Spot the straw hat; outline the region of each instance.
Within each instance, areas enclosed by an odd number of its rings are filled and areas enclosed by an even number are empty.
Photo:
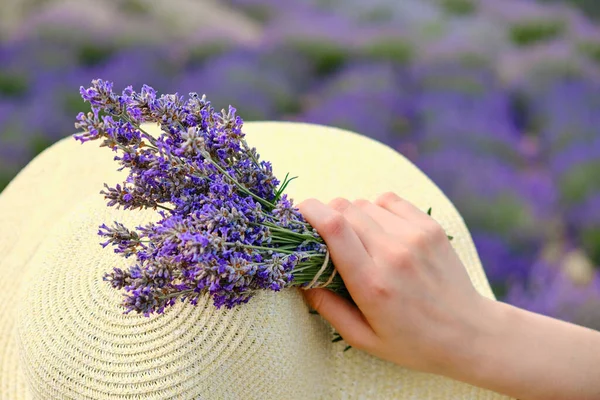
[[[500,395],[442,377],[407,370],[354,349],[343,353],[344,342],[331,343],[331,327],[319,315],[310,315],[297,289],[260,293],[247,304],[230,310],[216,310],[207,297],[196,306],[180,303],[163,314],[150,317],[121,313],[121,294],[102,281],[101,276],[115,266],[125,267],[127,261],[98,245],[97,226],[117,220],[136,227],[157,218],[153,211],[122,211],[107,207],[99,192],[106,181],[110,186],[123,180],[110,151],[92,144],[82,146],[68,137],[40,154],[9,185],[0,196],[0,387],[1,399],[426,399],[505,399]],[[265,122],[245,124],[248,143],[256,147],[263,158],[272,161],[277,176],[289,172],[300,177],[287,190],[296,201],[313,196],[327,202],[337,196],[374,199],[380,193],[392,190],[424,209],[433,207],[435,217],[454,238],[453,243],[478,291],[489,298],[493,296],[467,228],[452,204],[422,172],[393,150],[367,138],[339,129],[306,124]]]

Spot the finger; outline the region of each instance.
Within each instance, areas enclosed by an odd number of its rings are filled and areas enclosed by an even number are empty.
[[[364,246],[348,221],[337,211],[315,199],[310,199],[305,201],[298,206],[302,215],[314,227],[324,240],[329,249],[332,260],[337,270],[340,274],[355,301],[360,301],[361,284],[364,280],[372,261]]]
[[[369,254],[372,255],[376,245],[380,243],[380,237],[384,231],[382,227],[372,218],[369,215],[346,199],[342,198],[337,198],[330,202],[330,207],[331,207],[341,213],[349,222]]]
[[[370,348],[376,339],[376,335],[359,309],[347,300],[327,289],[318,289],[302,290],[305,299],[311,308],[315,310],[330,323],[348,344],[359,349]]]
[[[367,200],[360,199],[353,202],[353,204],[364,212],[380,225],[385,232],[389,234],[396,235],[406,233],[410,228],[410,223],[405,219],[400,217],[384,208],[381,207]]]
[[[420,222],[429,221],[431,218],[424,212],[419,209],[411,203],[392,192],[388,192],[380,196],[376,199],[375,204],[385,209],[401,218],[411,221]]]

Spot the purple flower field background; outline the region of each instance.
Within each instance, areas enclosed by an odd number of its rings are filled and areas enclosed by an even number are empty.
[[[234,104],[243,120],[297,120],[336,126],[365,134],[398,150],[426,172],[452,199],[469,225],[491,283],[498,299],[544,314],[600,329],[600,138],[600,25],[573,6],[548,1],[539,3],[532,0],[294,0],[229,0],[221,4],[178,0],[169,7],[139,0],[124,0],[93,8],[91,2],[52,2],[23,14],[23,21],[2,33],[0,45],[0,191],[32,157],[59,139],[72,134],[75,115],[86,108],[77,90],[97,77],[115,82],[115,88],[146,83],[163,92],[204,92],[218,109]]]

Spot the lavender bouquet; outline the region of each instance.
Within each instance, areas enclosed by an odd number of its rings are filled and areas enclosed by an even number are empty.
[[[243,122],[233,107],[217,113],[205,97],[192,93],[186,98],[173,94],[158,95],[152,87],[144,85],[139,93],[128,87],[119,94],[113,92],[113,84],[99,79],[92,81],[92,87],[79,89],[83,100],[91,104],[92,111],[77,115],[76,128],[82,131],[74,136],[81,142],[100,140],[100,145],[117,152],[115,159],[128,173],[125,182],[101,191],[110,205],[127,209],[152,208],[160,215],[160,221],[132,229],[116,221],[111,226],[101,225],[98,234],[104,238],[103,246],[113,246],[115,252],[132,261],[128,269],[114,268],[102,278],[117,290],[124,290],[124,313],[159,314],[179,300],[197,304],[200,295],[209,293],[216,307],[232,307],[247,302],[259,290],[279,291],[292,285],[305,288],[326,287],[348,298],[348,292],[330,260],[328,249],[320,236],[304,219],[283,191],[292,180],[288,175],[281,183],[273,174],[271,163],[261,160],[257,150],[248,146],[242,131]],[[161,134],[153,137],[140,126],[148,121],[160,125]]]

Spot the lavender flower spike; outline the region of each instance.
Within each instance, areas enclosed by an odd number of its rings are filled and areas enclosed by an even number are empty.
[[[320,284],[333,275],[334,267],[328,260],[326,247],[322,239],[304,219],[284,192],[291,179],[285,178],[281,184],[274,175],[270,162],[262,161],[256,149],[248,147],[242,128],[243,122],[233,107],[219,112],[215,111],[206,97],[191,93],[187,99],[175,94],[158,95],[152,87],[144,85],[139,93],[128,87],[120,94],[113,93],[113,84],[99,79],[92,81],[92,87],[80,90],[83,99],[92,105],[92,113],[78,115],[75,127],[83,131],[74,137],[84,143],[95,141],[117,153],[115,158],[121,169],[128,172],[126,180],[112,187],[106,184],[102,192],[108,205],[126,209],[148,208],[156,210],[161,219],[154,223],[131,230],[118,221],[111,226],[101,225],[98,234],[104,238],[103,247],[113,246],[115,253],[133,260],[128,269],[114,268],[103,277],[112,287],[125,292],[123,304],[126,313],[135,312],[147,315],[162,312],[180,299],[197,305],[199,296],[206,294],[212,297],[215,306],[229,308],[248,302],[258,290],[278,291],[291,286],[302,286],[314,280],[316,274],[325,265]],[[141,129],[142,122],[155,122],[163,132],[155,138]],[[348,292],[337,274],[327,285],[344,296]]]

